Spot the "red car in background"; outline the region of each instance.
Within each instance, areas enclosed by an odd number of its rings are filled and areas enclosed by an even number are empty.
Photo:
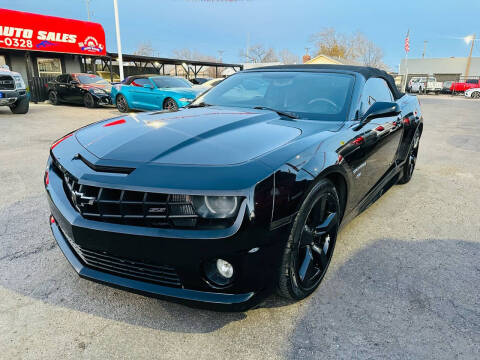
[[[451,89],[452,92],[464,92],[469,89],[474,88],[480,88],[480,79],[467,79],[466,81],[462,82],[453,82]]]

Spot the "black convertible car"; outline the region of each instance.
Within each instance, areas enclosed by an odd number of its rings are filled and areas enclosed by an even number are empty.
[[[365,209],[394,184],[407,182],[412,178],[423,125],[418,98],[399,93],[391,76],[374,68],[324,65],[267,67],[237,73],[202,95],[187,108],[172,112],[161,111],[124,116],[95,123],[70,133],[52,145],[45,175],[45,184],[51,211],[50,225],[56,241],[75,270],[84,278],[147,295],[235,310],[243,310],[257,304],[274,290],[294,301],[306,297],[317,288],[326,272],[333,254],[339,228]]]

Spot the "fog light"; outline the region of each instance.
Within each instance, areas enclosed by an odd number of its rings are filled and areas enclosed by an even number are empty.
[[[230,263],[226,261],[221,259],[217,259],[216,264],[218,272],[224,277],[230,279],[233,275],[233,267]]]
[[[211,285],[216,286],[223,287],[228,285],[233,282],[234,270],[233,265],[227,261],[222,259],[214,259],[205,263],[205,274],[207,278]]]

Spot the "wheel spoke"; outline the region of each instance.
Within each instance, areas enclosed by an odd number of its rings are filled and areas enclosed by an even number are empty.
[[[316,236],[320,236],[328,233],[336,224],[336,219],[337,213],[335,212],[331,212],[333,213],[329,213],[329,214],[322,224],[321,224],[315,228],[315,234]]]
[[[304,282],[309,271],[313,264],[312,263],[313,257],[311,249],[311,246],[307,246],[305,256],[303,261],[298,272],[301,281]]]
[[[316,255],[316,256],[318,259],[323,270],[324,269],[325,269],[327,265],[328,261],[326,253],[321,248],[316,245],[314,245],[313,244],[312,249]]]

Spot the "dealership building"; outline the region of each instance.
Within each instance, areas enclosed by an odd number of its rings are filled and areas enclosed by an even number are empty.
[[[29,13],[4,9],[0,9],[0,66],[7,65],[12,71],[19,72],[28,84],[33,101],[42,101],[47,99],[46,88],[47,82],[63,73],[96,72],[107,72],[112,81],[115,73],[119,74],[117,54],[106,52],[105,32],[102,25],[97,23]],[[171,74],[180,76],[184,73],[190,78],[199,76],[209,67],[212,71],[213,76],[219,75],[224,68],[230,68],[235,72],[243,69],[243,65],[201,61],[163,58],[150,56],[142,56],[123,54],[125,76],[137,74]]]
[[[402,60],[400,64],[399,75],[404,75],[408,72],[408,78],[415,76],[425,76],[432,75],[436,77],[437,81],[457,81],[465,79],[465,76],[468,62],[468,58],[464,57],[451,57],[449,58],[426,58]],[[472,57],[470,63],[468,74],[468,78],[480,78],[480,57]]]

